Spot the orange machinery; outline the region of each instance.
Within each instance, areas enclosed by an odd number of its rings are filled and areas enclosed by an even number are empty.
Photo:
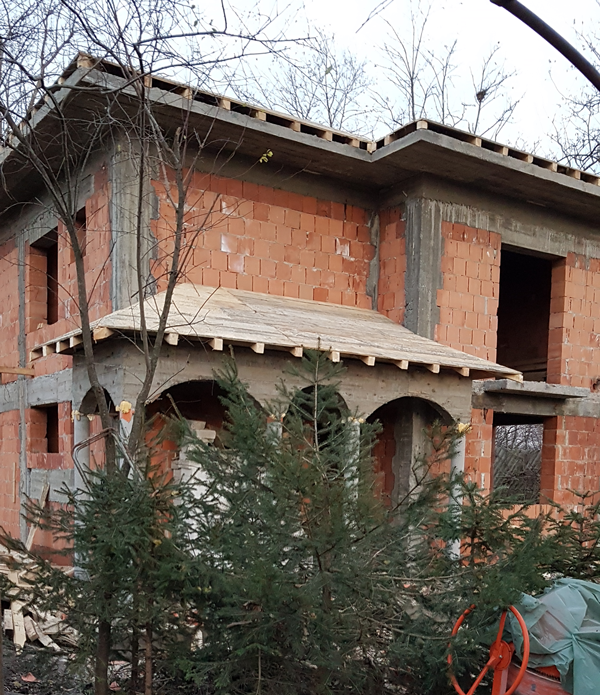
[[[523,657],[520,665],[513,663],[514,645],[502,639],[507,614],[507,610],[503,611],[497,636],[490,648],[489,659],[469,690],[465,693],[458,683],[452,671],[452,655],[448,654],[448,663],[450,667],[450,679],[458,695],[473,695],[488,671],[493,670],[493,676],[492,695],[569,695],[561,686],[558,670],[554,667],[531,670],[527,668],[530,650],[529,634],[523,618],[516,608],[512,606],[508,608],[517,620],[523,635]],[[455,624],[451,634],[455,637],[466,617],[475,608],[471,605],[459,618]]]

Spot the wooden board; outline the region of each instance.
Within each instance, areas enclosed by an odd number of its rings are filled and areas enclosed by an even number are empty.
[[[481,375],[520,378],[517,371],[454,349],[415,334],[375,311],[320,302],[268,295],[247,291],[182,284],[176,287],[166,329],[167,333],[177,333],[180,337],[207,342],[215,350],[223,350],[225,344],[244,345],[262,355],[266,349],[283,349],[298,355],[301,349],[315,349],[328,353],[333,360],[355,358],[369,365],[381,362],[422,367],[436,374],[441,369],[470,370]],[[137,304],[113,313],[94,323],[94,336],[108,336],[114,333],[138,332],[140,325],[140,306]],[[156,333],[165,296],[165,292],[143,300],[148,331]]]

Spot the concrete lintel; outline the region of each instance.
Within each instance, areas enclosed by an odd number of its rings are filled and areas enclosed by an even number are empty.
[[[46,375],[36,377],[27,383],[27,399],[28,407],[34,407],[43,405],[63,402],[71,400],[72,381],[72,369],[66,369],[61,371]]]
[[[570,398],[585,398],[590,395],[589,389],[581,387],[575,387],[571,386],[534,381],[517,382],[506,379],[501,379],[494,381],[483,381],[482,384],[483,391],[490,393],[500,393],[510,395],[520,395],[528,397],[559,399],[564,400]]]
[[[67,501],[64,495],[60,491],[65,485],[71,489],[74,487],[74,469],[53,469],[49,470],[43,469],[30,469],[30,497],[36,500],[40,498],[44,485],[48,483],[50,488],[49,493],[49,500],[52,502],[64,503]]]
[[[476,409],[483,409],[492,410],[496,412],[543,417],[568,416],[597,418],[600,411],[600,394],[588,392],[586,397],[580,397],[561,399],[532,396],[516,395],[510,393],[494,392],[485,391],[482,386],[485,382],[473,382],[472,406]]]

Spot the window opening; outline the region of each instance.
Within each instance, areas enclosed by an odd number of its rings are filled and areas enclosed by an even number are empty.
[[[41,417],[36,417],[36,422],[43,426],[44,437],[44,441],[40,443],[40,450],[44,452],[53,454],[60,453],[59,448],[59,423],[58,404],[34,408]]]
[[[42,254],[45,261],[46,291],[46,314],[44,318],[47,324],[55,324],[58,320],[59,307],[58,298],[58,234],[56,228],[53,231],[45,235],[33,244],[32,247]]]
[[[548,347],[551,289],[552,261],[547,259],[503,249],[501,254],[499,303],[498,310],[497,362],[522,372],[525,380],[536,381],[546,381],[547,375]]]
[[[523,416],[495,413],[494,418],[494,430],[492,484],[493,490],[499,491],[501,495],[518,503],[540,503],[540,485],[542,458],[543,430],[543,420]]]

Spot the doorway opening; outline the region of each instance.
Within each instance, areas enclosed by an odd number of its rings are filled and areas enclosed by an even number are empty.
[[[548,259],[508,250],[503,247],[501,254],[499,302],[498,311],[497,362],[522,372],[525,380],[532,381],[546,381],[547,372],[552,268],[552,261]]]

